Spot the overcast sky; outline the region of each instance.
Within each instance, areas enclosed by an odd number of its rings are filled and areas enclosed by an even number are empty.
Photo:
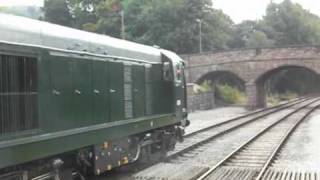
[[[272,1],[270,0],[212,0],[214,8],[221,9],[228,15],[229,15],[234,22],[238,23],[242,21],[248,19],[253,20],[260,19],[264,14],[265,16],[265,12],[267,5]],[[296,2],[302,5],[303,7],[311,12],[320,16],[320,0],[293,0],[291,1]],[[278,3],[284,1],[282,0],[273,0],[273,2]]]
[[[221,9],[227,14],[229,15],[234,22],[238,23],[242,21],[247,19],[254,20],[259,19],[265,14],[265,10],[267,6],[271,0],[212,0],[213,2],[214,8]],[[43,0],[0,0],[0,6],[24,5],[30,5],[43,6]],[[320,0],[292,0],[292,1],[300,3],[303,7],[311,12],[320,16]],[[274,0],[274,2],[281,2],[284,0]]]
[[[0,6],[12,6],[27,5],[42,6],[43,4],[43,0],[0,0]]]

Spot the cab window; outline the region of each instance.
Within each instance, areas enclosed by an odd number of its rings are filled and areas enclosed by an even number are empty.
[[[171,63],[167,61],[166,61],[164,62],[163,63],[163,79],[166,81],[173,81],[173,75],[171,65]]]

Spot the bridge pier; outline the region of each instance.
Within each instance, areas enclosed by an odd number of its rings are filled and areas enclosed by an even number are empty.
[[[248,102],[247,103],[248,109],[253,110],[258,108],[262,108],[266,107],[266,93],[263,84],[257,83],[246,83],[246,93],[248,98]]]

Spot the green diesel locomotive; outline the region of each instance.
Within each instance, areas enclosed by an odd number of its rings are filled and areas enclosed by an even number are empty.
[[[121,166],[140,160],[145,160],[173,149],[177,141],[182,140],[184,128],[188,123],[186,105],[186,91],[183,60],[170,51],[82,31],[48,23],[10,15],[0,14],[0,179],[32,179],[36,180],[53,179],[68,179],[86,173],[97,175]]]

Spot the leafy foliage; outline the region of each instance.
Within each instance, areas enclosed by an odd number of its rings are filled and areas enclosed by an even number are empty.
[[[214,9],[214,5],[211,0],[164,0],[160,1],[152,0],[45,0],[43,10],[45,14],[45,20],[55,23],[89,31],[108,35],[121,38],[121,14],[122,10],[124,14],[124,19],[126,39],[133,41],[150,45],[157,45],[163,48],[175,51],[180,54],[199,52],[199,24],[196,20],[201,20],[202,24],[202,31],[203,47],[204,51],[208,51],[233,48],[241,48],[246,47],[253,48],[257,47],[305,44],[320,44],[320,18],[306,10],[300,5],[289,0],[285,0],[279,4],[271,2],[266,10],[266,14],[261,20],[253,21],[245,21],[239,24],[234,24],[229,17],[220,10]],[[19,11],[13,10],[14,14],[19,14]]]
[[[69,11],[67,2],[64,0],[45,0],[43,9],[45,13],[45,18],[44,20],[54,23],[67,26],[71,26],[72,24],[72,17]]]
[[[200,84],[199,89],[200,90],[196,93],[203,93],[212,92],[212,85],[211,81],[204,81],[204,82]]]
[[[245,45],[250,48],[265,47],[270,47],[274,45],[274,41],[268,38],[266,34],[264,32],[260,31],[256,31],[251,34],[250,35]]]
[[[282,101],[286,101],[291,100],[298,97],[299,95],[296,93],[289,91],[288,91],[284,93],[281,93],[277,94],[279,93],[268,94],[267,99],[267,103],[273,106],[276,105],[280,104]]]
[[[172,50],[179,53],[191,53],[198,52],[199,36],[199,24],[196,19],[202,19],[202,34],[204,51],[208,51],[216,49],[224,49],[228,48],[227,42],[231,39],[233,21],[221,11],[212,8],[211,0],[165,0],[161,1],[149,0],[105,0],[101,1],[97,0],[46,0],[44,9],[47,20],[51,22],[75,27],[81,29],[109,35],[115,37],[121,38],[121,11],[124,12],[126,39],[137,42],[152,45],[157,45],[163,48]]]
[[[232,104],[244,104],[246,101],[246,95],[241,91],[234,87],[227,85],[217,85],[216,88],[216,97],[221,100],[225,102],[225,103]]]
[[[320,19],[315,15],[302,8],[302,6],[298,4],[293,3],[289,0],[285,0],[283,3],[279,4],[272,3],[268,6],[264,20],[263,25],[269,27],[269,30],[266,31],[267,34],[275,40],[278,45],[301,44],[316,44],[320,43]]]
[[[320,18],[306,10],[300,5],[296,3],[291,2],[291,0],[286,0],[278,4],[271,2],[266,9],[266,14],[261,21],[245,21],[237,25],[236,25],[234,37],[230,44],[231,47],[262,47],[276,45],[276,46],[299,45],[305,45],[320,44]]]

